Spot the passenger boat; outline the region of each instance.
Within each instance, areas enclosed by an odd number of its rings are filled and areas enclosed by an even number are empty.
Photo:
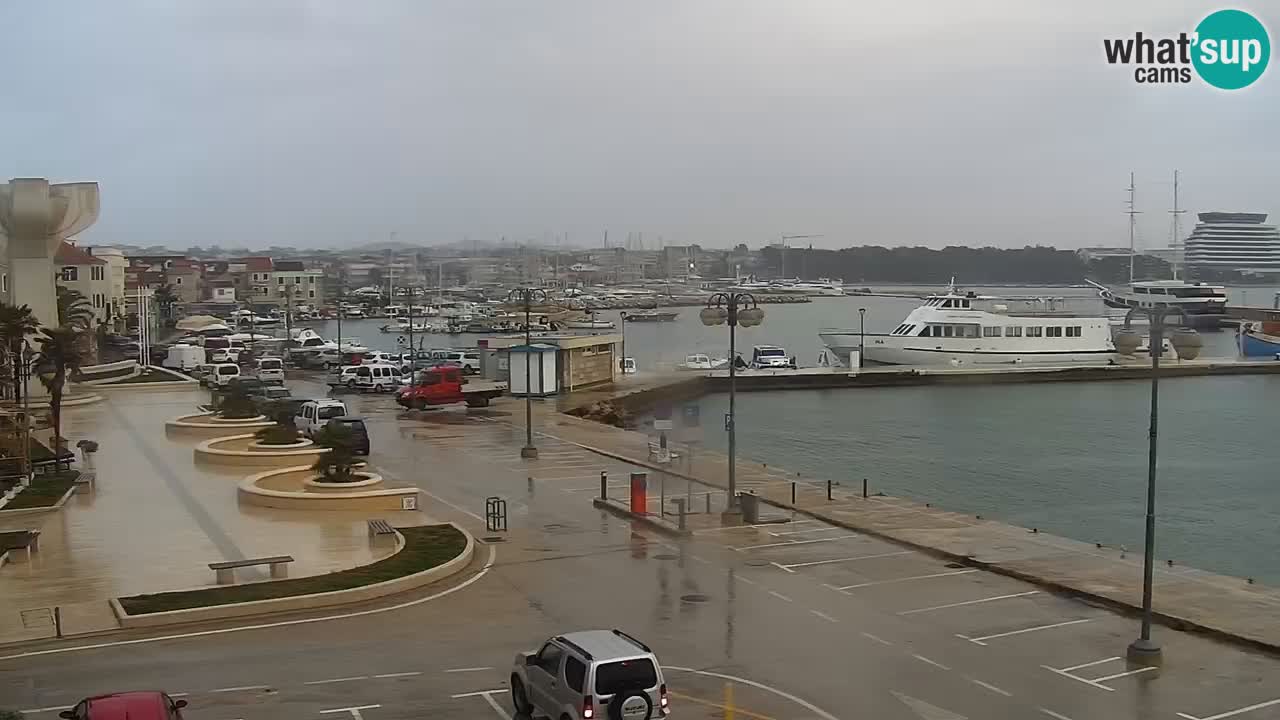
[[[890,333],[863,333],[858,330],[826,329],[819,332],[820,338],[842,363],[848,366],[851,352],[863,347],[864,361],[882,364],[921,365],[1076,364],[1108,364],[1118,359],[1108,318],[1101,315],[1089,316],[1069,310],[1062,298],[1002,298],[957,292],[953,284],[946,293],[929,296]]]
[[[1218,328],[1226,314],[1228,298],[1224,286],[1180,280],[1157,280],[1153,281],[1135,281],[1129,284],[1129,288],[1121,293],[1091,281],[1085,281],[1099,290],[1099,296],[1107,307],[1127,310],[1130,306],[1121,295],[1134,297],[1140,300],[1148,297],[1155,301],[1171,299],[1177,299],[1178,305],[1184,312],[1189,325],[1197,329]]]

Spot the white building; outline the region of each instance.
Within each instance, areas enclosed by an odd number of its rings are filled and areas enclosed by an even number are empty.
[[[95,257],[104,260],[107,264],[107,272],[110,285],[109,299],[112,317],[122,317],[125,313],[126,300],[125,294],[126,269],[128,264],[123,251],[115,247],[103,246],[85,247],[85,250]]]
[[[1199,222],[1185,241],[1185,265],[1189,271],[1205,270],[1216,271],[1266,272],[1280,273],[1280,233],[1275,225],[1264,224],[1268,216],[1264,213],[1207,212],[1198,214]]]
[[[108,261],[90,254],[70,243],[63,241],[53,258],[57,274],[55,280],[58,286],[77,291],[91,304],[97,321],[106,321],[112,318],[111,294],[112,290]]]

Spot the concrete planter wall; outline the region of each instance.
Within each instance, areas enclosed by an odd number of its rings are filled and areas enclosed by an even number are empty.
[[[218,465],[261,468],[298,466],[304,463],[314,463],[315,459],[327,452],[327,448],[316,446],[309,440],[289,445],[280,446],[262,445],[256,442],[254,433],[244,433],[214,438],[200,443],[192,451],[197,462]]]
[[[283,509],[310,510],[368,510],[389,511],[418,509],[419,490],[414,487],[390,488],[382,486],[382,477],[372,473],[361,473],[368,477],[364,482],[344,484],[314,483],[315,473],[309,464],[261,472],[247,477],[238,486],[239,501],[250,505]]]
[[[214,438],[237,434],[250,433],[275,425],[274,421],[269,420],[264,416],[260,415],[253,418],[232,420],[217,417],[212,413],[200,413],[176,417],[166,422],[166,434],[173,436]]]

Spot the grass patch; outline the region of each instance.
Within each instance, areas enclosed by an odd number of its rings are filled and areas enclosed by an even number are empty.
[[[458,556],[466,546],[466,536],[451,525],[434,525],[399,529],[405,540],[405,546],[399,553],[369,565],[317,576],[187,591],[161,593],[120,598],[120,603],[129,614],[135,615],[287,597],[355,588],[398,578],[439,566]]]
[[[181,378],[166,372],[152,368],[144,368],[138,375],[122,379],[108,384],[116,385],[161,382],[172,382],[179,381]]]
[[[37,475],[31,484],[24,489],[7,504],[0,511],[50,507],[57,503],[75,483],[81,472],[74,470],[70,470],[43,475]]]

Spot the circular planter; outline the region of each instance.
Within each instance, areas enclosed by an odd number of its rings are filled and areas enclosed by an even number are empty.
[[[274,426],[276,423],[260,415],[254,418],[238,419],[233,420],[215,417],[212,413],[205,412],[180,416],[166,421],[166,432],[171,435],[183,435],[193,437],[214,437],[233,434],[237,431],[251,433],[258,430]]]
[[[379,474],[357,471],[352,474],[363,479],[354,482],[342,483],[323,482],[316,479],[304,479],[302,484],[306,491],[328,493],[346,493],[373,489],[377,486],[382,484],[383,478]]]
[[[294,443],[286,444],[264,444],[258,441],[250,442],[247,446],[247,451],[262,452],[277,452],[307,449],[315,445],[312,440],[306,438],[302,438]]]

